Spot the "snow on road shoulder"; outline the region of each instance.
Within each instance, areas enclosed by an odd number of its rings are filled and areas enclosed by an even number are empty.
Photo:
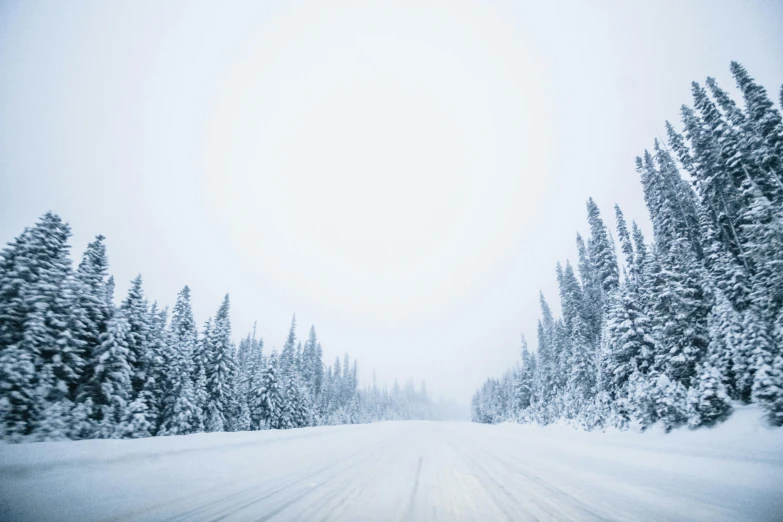
[[[354,426],[328,426],[282,430],[274,430],[230,433],[226,432],[154,437],[135,439],[99,439],[75,441],[56,441],[14,444],[0,441],[0,474],[11,472],[23,468],[33,469],[117,461],[138,458],[150,458],[191,452],[200,453],[256,445],[263,443],[289,442],[299,439],[328,436],[337,436],[346,429],[352,432],[370,425],[356,425]]]
[[[561,443],[567,442],[572,443],[597,444],[603,446],[626,447],[652,451],[680,453],[694,456],[739,458],[746,460],[783,461],[783,428],[772,427],[763,419],[764,412],[756,405],[736,407],[732,416],[728,420],[711,428],[704,427],[693,430],[684,427],[667,433],[658,425],[644,432],[633,430],[619,430],[611,427],[605,431],[584,431],[563,423],[559,423],[548,425],[504,423],[498,426],[504,432],[516,437],[557,440]]]

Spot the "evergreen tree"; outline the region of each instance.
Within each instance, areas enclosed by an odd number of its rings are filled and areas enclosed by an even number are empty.
[[[262,371],[259,386],[251,393],[251,402],[250,413],[253,429],[278,429],[283,428],[282,409],[284,398],[280,385],[278,374],[278,359],[276,353],[272,352],[269,357],[266,368]]]
[[[147,410],[147,404],[143,397],[140,396],[129,404],[118,428],[118,436],[121,438],[139,438],[151,436],[154,428],[149,419],[149,414]]]
[[[783,355],[777,354],[769,363],[765,363],[758,369],[754,383],[754,399],[760,402],[767,412],[767,417],[770,423],[775,426],[783,426]]]
[[[316,384],[318,369],[320,362],[320,358],[318,354],[318,342],[314,326],[311,326],[309,336],[303,348],[302,354],[301,375],[305,385],[308,390],[311,397],[315,397],[319,391],[316,388]]]
[[[619,284],[619,277],[616,257],[614,251],[613,244],[610,240],[607,230],[600,216],[600,212],[594,201],[590,198],[587,203],[588,216],[591,232],[589,254],[597,273],[600,284],[603,292],[607,294],[615,290]]]
[[[620,391],[621,397],[626,395],[623,391],[632,374],[638,372],[645,374],[649,372],[653,364],[653,358],[658,352],[652,334],[652,324],[644,310],[640,308],[639,304],[630,288],[625,285],[612,299],[608,308],[605,341],[609,353],[608,370],[612,385],[611,390]]]
[[[739,63],[731,62],[731,69],[738,86],[742,92],[745,103],[748,123],[746,131],[752,138],[752,152],[754,161],[760,166],[766,175],[758,180],[762,190],[769,194],[771,200],[780,204],[783,200],[783,150],[783,121],[779,112],[775,109],[764,88],[756,83]]]
[[[641,278],[645,269],[644,264],[647,257],[647,249],[643,233],[634,221],[632,224],[632,231],[634,247],[634,266],[632,270],[632,277],[638,286],[641,282]]]
[[[310,412],[309,400],[297,375],[292,375],[285,383],[285,388],[282,399],[280,411],[280,427],[285,428],[294,428],[307,426],[309,424]]]
[[[96,436],[103,438],[121,437],[121,421],[126,417],[128,405],[132,395],[132,380],[133,371],[130,363],[131,357],[130,345],[134,342],[130,324],[123,311],[119,311],[110,321],[106,332],[102,334],[93,376],[94,384],[90,387],[97,391],[93,398],[96,410]]]
[[[132,282],[127,296],[120,306],[130,327],[129,354],[129,360],[132,370],[131,380],[133,389],[133,398],[137,397],[143,388],[146,381],[145,369],[149,340],[149,326],[150,320],[148,306],[142,290],[142,279],[139,274]]]
[[[696,366],[706,353],[708,343],[707,322],[711,306],[711,296],[705,287],[703,271],[691,255],[683,247],[661,262],[662,269],[659,284],[650,286],[649,293],[652,297],[653,330],[659,349],[655,357],[654,367],[666,375],[670,379],[689,387],[696,373]]]
[[[54,214],[47,213],[31,228],[27,229],[3,250],[0,262],[0,397],[6,434],[10,437],[29,435],[41,420],[41,416],[49,403],[64,400],[71,396],[80,380],[84,365],[82,348],[67,327],[75,325],[69,318],[71,305],[74,298],[69,278],[71,274],[68,240],[71,234],[70,227]]]
[[[93,373],[96,360],[96,353],[99,347],[101,334],[107,331],[109,322],[114,312],[114,308],[110,301],[108,279],[108,261],[103,236],[99,235],[95,240],[89,244],[83,256],[75,275],[74,285],[76,289],[74,299],[71,308],[71,316],[74,322],[75,340],[80,343],[84,358],[84,365],[75,400],[82,402],[88,398],[92,392],[86,385]]]
[[[628,231],[627,225],[623,214],[619,206],[616,203],[615,208],[616,221],[618,233],[618,237],[624,257],[626,272],[627,270],[629,276],[633,274],[635,263],[633,245],[631,237]]]
[[[582,284],[583,296],[583,305],[582,312],[584,320],[589,330],[591,339],[596,342],[600,336],[601,327],[603,320],[603,292],[598,274],[593,262],[589,257],[588,250],[581,235],[577,233],[577,248],[579,260],[578,268]]]
[[[160,326],[166,322],[159,320],[156,325],[161,336],[168,335],[162,342],[161,351],[165,354],[162,358],[165,365],[162,385],[164,389],[162,424],[160,430],[162,434],[176,435],[203,431],[204,425],[202,406],[195,386],[206,387],[203,368],[194,380],[193,364],[198,358],[195,353],[197,342],[196,324],[192,312],[189,287],[185,286],[178,295],[176,303],[173,309],[170,327],[167,332]]]
[[[215,317],[214,325],[211,331],[210,342],[212,351],[207,370],[207,403],[205,427],[207,431],[229,431],[233,430],[237,412],[237,400],[235,396],[233,383],[237,373],[234,349],[231,339],[231,327],[229,311],[230,304],[228,295],[226,295]]]
[[[726,419],[732,413],[732,407],[724,386],[720,372],[714,368],[706,365],[699,373],[698,385],[690,387],[688,401],[690,409],[688,423],[690,427],[711,426]]]
[[[516,375],[516,380],[514,394],[516,405],[515,411],[519,413],[526,411],[531,405],[533,398],[533,391],[535,372],[535,359],[529,350],[525,339],[523,335],[522,340],[521,365]]]
[[[294,370],[295,360],[296,338],[296,318],[294,314],[288,336],[280,355],[280,364],[283,375],[287,376]]]
[[[323,385],[325,377],[324,373],[323,352],[322,346],[319,341],[316,348],[316,354],[314,358],[314,388],[316,396],[323,395]]]
[[[150,322],[149,337],[143,368],[146,379],[141,392],[134,402],[138,401],[144,404],[143,410],[138,404],[134,406],[135,410],[144,412],[146,422],[149,426],[148,430],[150,434],[156,434],[162,424],[166,406],[167,394],[167,387],[170,381],[168,373],[170,369],[168,362],[172,359],[171,354],[170,337],[166,331],[167,315],[167,309],[158,310],[157,303],[153,303],[149,313]]]

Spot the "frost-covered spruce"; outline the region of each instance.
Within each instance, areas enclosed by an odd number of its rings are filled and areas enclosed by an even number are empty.
[[[313,399],[320,394],[319,377],[323,372],[321,360],[318,350],[319,344],[314,326],[311,326],[308,338],[304,345],[302,356],[301,374],[305,385],[310,395]]]
[[[73,301],[68,241],[71,228],[53,213],[47,213],[31,228],[27,229],[3,250],[0,260],[0,398],[2,405],[4,431],[8,437],[27,436],[38,426],[44,425],[46,412],[61,411],[58,407],[50,408],[49,403],[69,399],[78,384],[84,364],[83,354],[69,327],[75,326],[73,321],[68,321],[70,306]]]
[[[153,426],[148,419],[147,404],[143,397],[141,396],[130,403],[117,429],[117,434],[119,438],[139,438],[148,437],[152,435]]]
[[[80,343],[83,352],[84,364],[75,397],[77,403],[83,403],[90,398],[93,392],[87,385],[92,374],[97,360],[96,354],[100,343],[100,335],[107,331],[109,321],[113,315],[114,309],[109,296],[108,265],[104,237],[99,235],[88,246],[77,269],[74,280],[74,298],[71,307],[71,319],[74,329],[73,338]]]
[[[635,263],[633,244],[624,215],[619,205],[615,204],[615,215],[618,234],[618,240],[620,244],[620,248],[623,253],[625,265],[626,280],[629,278],[633,278],[633,270]]]
[[[132,370],[131,382],[132,386],[132,395],[134,399],[139,395],[146,381],[145,366],[150,339],[149,340],[150,319],[148,305],[143,293],[141,276],[139,275],[132,282],[127,297],[123,301],[120,308],[130,327],[129,336],[129,360]]]
[[[689,418],[688,423],[689,427],[711,426],[728,418],[732,411],[731,401],[723,384],[721,373],[713,367],[707,365],[700,369],[697,384],[689,390],[688,395]]]
[[[745,103],[747,118],[746,132],[756,138],[752,152],[754,159],[766,175],[766,179],[758,181],[760,186],[767,189],[771,194],[770,199],[780,205],[783,201],[783,120],[766,93],[764,87],[755,83],[743,66],[736,62],[731,62],[731,71],[734,76],[738,86],[742,92]]]
[[[278,361],[277,354],[273,351],[268,358],[267,365],[261,373],[258,385],[251,393],[250,400],[250,408],[251,424],[253,429],[262,429],[266,428],[277,429],[282,428],[282,421],[281,416],[284,398],[283,392],[280,388],[278,373]]]
[[[131,380],[133,371],[130,362],[130,345],[132,341],[130,325],[122,312],[118,312],[110,321],[106,332],[102,334],[93,376],[92,388],[96,391],[93,400],[96,411],[96,436],[100,438],[110,438],[119,436],[118,429],[121,422],[124,417],[132,395],[132,385]]]
[[[754,398],[761,403],[767,414],[767,418],[772,425],[777,426],[783,426],[783,355],[777,354],[771,362],[760,367],[757,373],[754,388]]]
[[[145,404],[145,417],[150,426],[150,434],[157,434],[163,421],[166,402],[166,388],[169,380],[168,365],[170,358],[170,337],[166,329],[167,324],[167,309],[158,310],[157,303],[153,303],[149,313],[150,322],[149,339],[144,361],[144,368],[145,382],[139,397]]]
[[[231,327],[229,310],[230,304],[228,295],[226,295],[215,317],[214,324],[210,332],[210,338],[211,352],[208,356],[208,363],[206,367],[207,389],[207,402],[205,422],[205,431],[232,431],[237,410],[234,383],[237,374],[234,345],[231,341]]]
[[[588,250],[590,257],[596,269],[602,290],[607,294],[615,290],[619,283],[619,276],[616,256],[614,252],[614,246],[609,237],[607,229],[600,215],[600,211],[591,197],[587,202],[588,222],[590,226],[591,233]]]
[[[280,355],[280,370],[283,375],[288,376],[293,371],[295,363],[296,337],[296,318],[294,314],[286,341]]]
[[[195,354],[197,342],[197,332],[190,301],[190,290],[186,285],[178,295],[172,314],[171,324],[168,330],[162,327],[165,322],[161,317],[154,325],[162,338],[160,349],[163,354],[162,358],[166,366],[164,371],[160,373],[161,384],[163,391],[161,402],[163,407],[161,422],[160,433],[169,435],[193,433],[204,430],[202,411],[196,386],[206,388],[206,380],[201,367],[201,379],[194,382],[193,370],[194,364],[198,364],[198,358]]]

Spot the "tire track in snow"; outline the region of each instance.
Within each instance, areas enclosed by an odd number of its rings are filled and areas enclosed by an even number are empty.
[[[227,508],[214,515],[210,520],[223,520],[237,515],[266,500],[274,499],[278,495],[284,496],[283,502],[265,511],[260,517],[252,517],[256,520],[271,520],[289,508],[296,505],[308,497],[320,492],[324,492],[319,499],[330,500],[328,495],[334,491],[333,485],[335,480],[341,476],[349,477],[337,491],[343,491],[354,479],[350,478],[357,469],[361,472],[361,464],[388,448],[388,440],[382,440],[366,448],[361,452],[357,453],[354,449],[334,456],[328,464],[316,472],[289,481],[284,487],[276,488],[271,492],[265,491],[255,495],[250,495],[243,499],[241,503],[231,502]],[[315,486],[306,485],[303,489],[292,489],[306,481],[319,479]],[[327,476],[319,478],[323,473],[330,472]],[[290,490],[289,495],[284,494]]]
[[[247,480],[258,479],[260,470],[256,470],[203,489],[197,492],[184,495],[137,510],[123,513],[107,520],[153,519],[171,522],[179,520],[188,521],[198,519],[215,519],[207,516],[211,510],[227,504],[230,510],[233,503],[241,501],[244,496],[254,494],[259,488],[259,483],[253,483],[237,491],[232,490],[232,486]],[[329,460],[322,466],[315,470],[298,477],[293,480],[285,480],[283,484],[278,483],[271,487],[264,488],[260,496],[270,496],[284,491],[299,482],[309,479],[321,473],[334,469],[335,464],[334,459],[351,462],[358,458],[355,451],[348,450]],[[195,498],[203,498],[205,495],[209,498],[200,502],[195,506],[185,506],[184,510],[172,515],[164,515],[178,505],[188,503]]]
[[[215,504],[211,503],[203,505],[193,514],[182,514],[185,516],[178,516],[173,520],[194,520],[191,516],[206,515],[208,520],[223,520],[241,512],[254,505],[272,498],[276,495],[284,494],[293,487],[303,482],[315,479],[323,474],[328,473],[327,477],[317,482],[322,485],[328,484],[333,478],[357,468],[363,459],[362,454],[358,454],[354,451],[347,451],[332,457],[334,458],[315,471],[287,480],[284,484],[269,488],[262,488],[260,492],[257,484],[244,489],[239,496],[232,495],[229,503],[221,501],[220,504],[226,506],[216,512],[213,511]],[[307,489],[299,493],[293,494],[292,499],[274,512],[280,512],[290,505],[314,492],[313,489]],[[374,449],[383,446],[385,441],[374,444],[370,449]],[[259,520],[267,520],[272,517],[270,515]]]
[[[419,456],[418,463],[413,489],[410,496],[407,509],[406,510],[402,520],[410,520],[414,512],[416,496],[419,487],[419,483],[421,472],[423,460],[423,456]]]
[[[342,512],[350,505],[349,502],[360,496],[371,484],[370,478],[376,478],[378,474],[378,470],[386,468],[382,464],[386,461],[395,461],[401,452],[400,446],[395,447],[393,452],[389,453],[390,447],[386,444],[377,459],[372,461],[376,464],[369,467],[367,472],[361,476],[347,479],[346,484],[358,482],[362,484],[360,487],[351,489],[343,488],[336,490],[345,492],[336,499],[331,499],[327,498],[327,502],[321,506],[321,511],[323,515],[319,520],[322,522],[332,520]],[[329,500],[335,500],[334,505],[330,506]],[[305,520],[303,517],[299,519]]]
[[[501,471],[497,468],[502,468],[503,473],[510,483],[515,482],[520,478],[526,482],[528,486],[533,485],[537,486],[539,490],[544,490],[542,494],[533,498],[548,499],[545,503],[556,508],[552,501],[557,501],[556,506],[572,506],[579,514],[579,521],[591,518],[595,520],[606,520],[606,515],[598,513],[594,508],[598,507],[584,502],[577,497],[546,481],[539,476],[529,472],[524,471],[530,465],[513,465],[481,448],[476,448],[476,452],[480,452],[495,464],[495,471]],[[571,514],[565,513],[570,518]],[[475,459],[476,463],[481,459]],[[494,473],[499,476],[502,473]],[[486,473],[490,476],[494,475]]]
[[[456,447],[450,443],[455,452],[462,458],[472,472],[478,477],[483,489],[493,501],[495,505],[509,521],[529,520],[535,522],[540,519],[530,513],[528,507],[523,504],[513,495],[508,491],[502,483],[497,480],[490,474],[472,457],[467,452],[461,445]],[[552,512],[545,509],[533,500],[535,504],[549,515],[553,516]],[[494,488],[487,487],[493,484]]]

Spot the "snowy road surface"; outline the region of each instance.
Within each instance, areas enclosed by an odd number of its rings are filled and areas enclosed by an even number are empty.
[[[783,439],[781,430],[737,430],[730,428],[666,434],[580,433],[565,428],[408,421],[266,432],[206,434],[123,441],[110,440],[0,445],[0,520],[335,520],[370,521],[395,520],[733,520],[783,520]]]

